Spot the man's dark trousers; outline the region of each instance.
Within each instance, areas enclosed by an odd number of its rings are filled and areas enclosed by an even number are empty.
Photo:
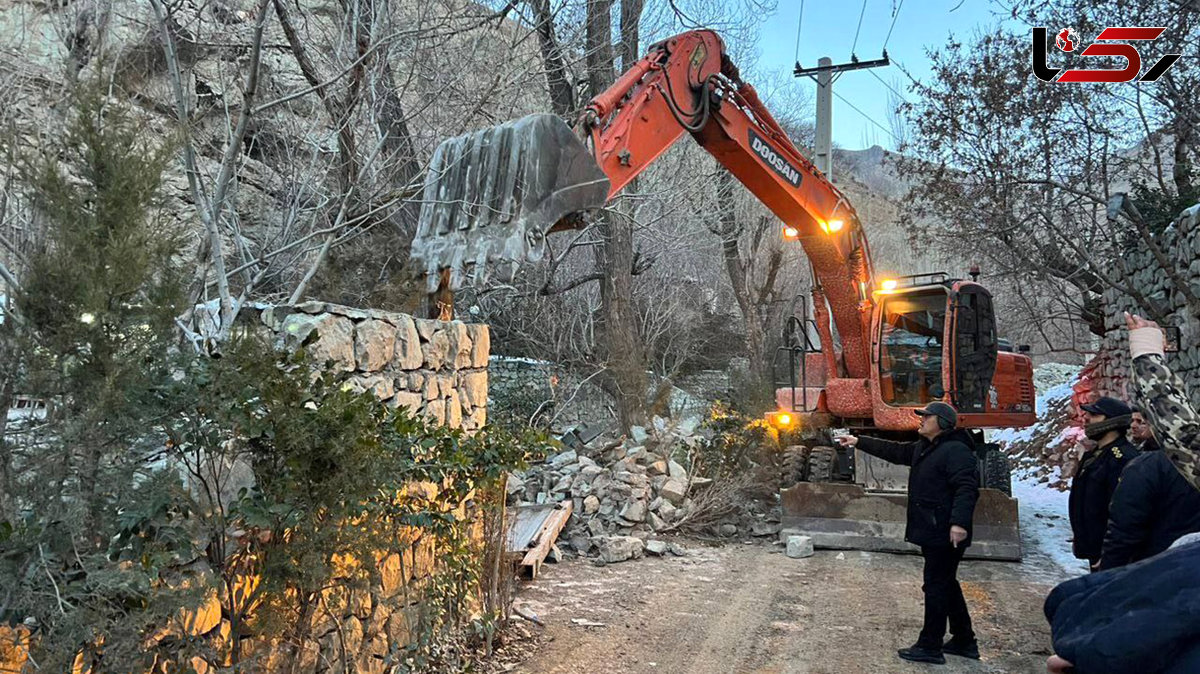
[[[968,643],[975,639],[968,610],[956,576],[958,567],[966,547],[923,546],[921,551],[924,558],[924,582],[923,587],[925,608],[923,628],[918,638],[917,646],[941,651],[948,621],[951,635],[957,642]]]

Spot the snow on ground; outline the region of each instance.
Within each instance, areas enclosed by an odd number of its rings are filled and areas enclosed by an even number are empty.
[[[1070,543],[1071,531],[1068,516],[1068,503],[1069,493],[1052,488],[1049,484],[1058,480],[1060,476],[1038,478],[1034,471],[1023,470],[1013,473],[1012,494],[1018,501],[1019,517],[1023,549],[1026,564],[1046,575],[1048,579],[1059,580],[1079,575],[1087,571],[1086,562],[1077,559],[1073,556]]]
[[[1071,532],[1068,514],[1069,493],[1051,485],[1064,484],[1060,465],[1047,468],[1029,454],[1043,455],[1042,446],[1034,448],[1025,448],[1014,467],[1012,478],[1013,496],[1018,500],[1019,516],[1025,559],[1025,563],[1051,580],[1059,580],[1087,572],[1086,562],[1074,558],[1071,549]],[[1068,405],[1080,366],[1051,363],[1035,368],[1036,411],[1039,421],[1030,427],[1019,429],[1003,429],[990,434],[990,441],[1001,443],[1012,456],[1017,453],[1016,445],[1033,442],[1052,447],[1064,441],[1071,427],[1061,428],[1063,405]]]

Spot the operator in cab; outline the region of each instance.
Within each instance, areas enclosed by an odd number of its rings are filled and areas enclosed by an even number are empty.
[[[898,657],[908,661],[943,664],[946,653],[979,660],[978,645],[966,603],[957,576],[958,565],[971,542],[972,518],[979,495],[979,475],[974,442],[969,432],[957,428],[958,415],[954,407],[944,402],[931,402],[923,409],[914,412],[922,417],[918,431],[920,439],[914,442],[899,442],[849,435],[836,438],[841,445],[854,447],[888,462],[910,466],[905,540],[920,547],[923,558],[924,625],[914,645],[898,651]],[[948,624],[951,638],[943,644]]]

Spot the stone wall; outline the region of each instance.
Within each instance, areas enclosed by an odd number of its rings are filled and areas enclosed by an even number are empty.
[[[239,318],[244,326],[263,326],[289,346],[301,345],[315,329],[318,337],[307,349],[317,361],[329,361],[336,370],[356,373],[353,380],[364,390],[373,390],[379,398],[395,406],[403,406],[445,425],[470,431],[481,429],[487,420],[488,376],[490,341],[488,325],[415,318],[406,314],[358,309],[320,302],[308,302],[292,306],[257,306],[245,308]]]
[[[1188,309],[1184,295],[1177,289],[1148,249],[1127,251],[1121,258],[1131,271],[1134,287],[1163,309],[1167,317],[1166,323],[1180,327],[1180,352],[1167,354],[1167,361],[1170,367],[1183,378],[1193,396],[1200,390],[1200,318]],[[1128,295],[1111,289],[1104,295],[1106,334],[1094,363],[1095,388],[1101,393],[1126,398],[1126,384],[1130,367],[1124,318],[1124,311],[1144,313]],[[1159,246],[1194,294],[1200,297],[1200,203],[1183,212],[1156,240]]]

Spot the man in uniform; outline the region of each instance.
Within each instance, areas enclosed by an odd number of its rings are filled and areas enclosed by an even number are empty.
[[[1109,397],[1103,397],[1092,403],[1081,406],[1087,422],[1084,429],[1087,437],[1097,443],[1097,447],[1085,453],[1080,462],[1077,473],[1073,479],[1069,498],[1069,516],[1073,534],[1073,552],[1078,559],[1086,559],[1093,571],[1099,569],[1104,539],[1108,524],[1110,504],[1125,465],[1139,453],[1125,435],[1132,421],[1132,409],[1122,401]]]
[[[938,664],[945,663],[944,652],[979,660],[978,646],[962,591],[956,577],[958,565],[971,541],[973,511],[979,495],[979,478],[973,440],[969,432],[957,428],[957,411],[945,402],[933,402],[915,413],[922,417],[918,431],[922,439],[907,443],[865,437],[841,436],[836,439],[844,446],[852,446],[890,462],[910,466],[905,540],[921,547],[924,560],[923,589],[925,600],[924,625],[915,645],[898,651],[899,658],[911,661]],[[948,621],[952,639],[943,644]]]

